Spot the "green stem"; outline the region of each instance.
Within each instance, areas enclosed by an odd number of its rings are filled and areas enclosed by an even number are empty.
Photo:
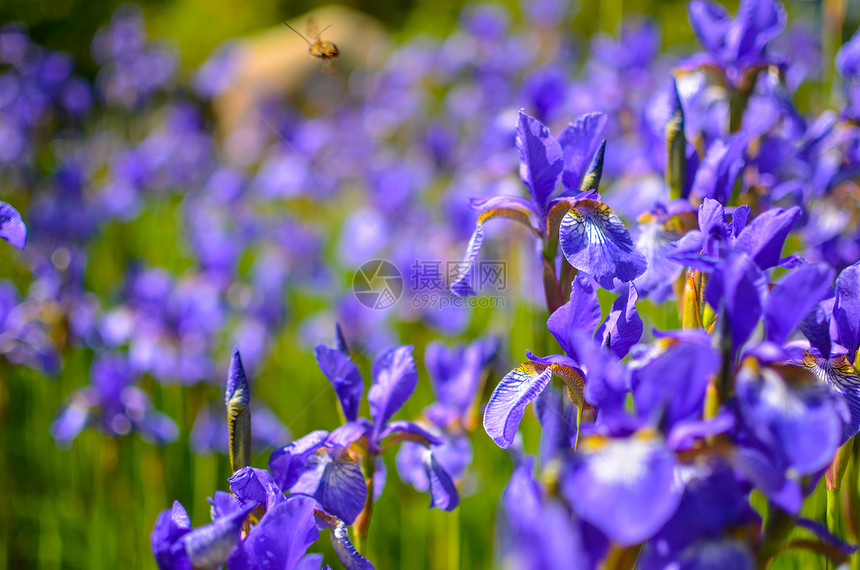
[[[837,487],[836,491],[826,490],[826,525],[828,530],[835,536],[840,536],[840,508],[839,503],[840,495],[840,491]],[[826,565],[828,569],[833,567],[832,561],[826,557]]]
[[[363,510],[355,522],[356,528],[357,547],[360,554],[367,557],[367,550],[369,529],[374,507],[374,480],[376,460],[378,456],[378,452],[369,451],[365,458],[365,467],[366,479],[367,493]]]
[[[769,502],[768,516],[764,526],[762,542],[759,548],[758,557],[758,568],[762,570],[767,567],[771,558],[776,555],[788,536],[794,526],[795,518],[777,506]]]
[[[719,346],[722,357],[721,367],[717,379],[717,389],[719,400],[719,406],[726,402],[731,398],[733,390],[732,381],[733,355],[730,325],[723,309],[719,318],[720,320],[716,325],[720,327],[719,341]]]

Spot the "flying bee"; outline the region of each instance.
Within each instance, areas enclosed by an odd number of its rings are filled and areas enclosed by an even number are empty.
[[[332,25],[325,27],[318,33],[314,37],[313,41],[309,40],[307,37],[285,22],[284,23],[286,26],[298,35],[307,43],[309,47],[308,51],[311,56],[326,61],[331,60],[339,55],[339,51],[336,45],[332,42],[320,39],[321,34]]]

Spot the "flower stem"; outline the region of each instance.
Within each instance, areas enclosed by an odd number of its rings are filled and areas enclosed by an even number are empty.
[[[357,548],[360,554],[367,557],[367,545],[369,529],[374,507],[374,480],[376,460],[379,453],[370,450],[365,457],[364,469],[366,477],[367,494],[365,500],[364,508],[355,521],[357,543]]]
[[[794,526],[795,518],[777,506],[769,502],[768,517],[764,526],[762,542],[759,548],[758,557],[758,568],[763,569],[768,567],[770,559],[775,556]]]

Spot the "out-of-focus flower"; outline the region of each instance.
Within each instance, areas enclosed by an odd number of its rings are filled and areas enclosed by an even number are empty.
[[[96,426],[105,433],[115,437],[124,436],[137,431],[144,439],[160,444],[172,442],[178,437],[178,428],[171,418],[153,410],[149,397],[144,391],[133,385],[135,375],[126,358],[118,355],[107,355],[94,362],[91,371],[91,385],[76,391],[51,425],[51,435],[60,445],[69,445],[82,430],[89,426]]]

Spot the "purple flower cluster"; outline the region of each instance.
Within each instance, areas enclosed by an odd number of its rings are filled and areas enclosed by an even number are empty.
[[[374,505],[386,485],[387,473],[383,453],[401,441],[405,447],[397,459],[402,478],[430,495],[430,506],[451,512],[459,504],[459,493],[446,465],[450,465],[456,476],[462,476],[471,459],[463,425],[444,424],[451,433],[392,417],[412,394],[419,380],[410,346],[397,346],[378,354],[372,365],[373,380],[367,395],[371,419],[358,416],[365,388],[360,372],[352,360],[340,327],[336,327],[335,346],[318,344],[314,352],[320,369],[334,387],[345,423],[332,431],[316,430],[272,452],[268,470],[250,467],[252,422],[250,388],[238,350],[234,352],[227,383],[226,400],[231,463],[235,472],[229,481],[233,495],[219,491],[211,498],[213,523],[193,530],[180,502],[160,515],[152,534],[152,549],[161,568],[217,567],[225,563],[231,568],[319,568],[321,556],[304,554],[324,528],[331,528],[331,541],[340,560],[349,569],[373,568],[352,544],[347,527],[354,525],[359,541],[366,540]],[[479,375],[494,352],[493,343],[477,343],[451,352],[439,345],[430,358],[437,372],[438,401],[427,414],[439,418],[447,412],[452,423],[467,413],[477,389]],[[61,427],[74,422],[73,414],[67,413]]]
[[[840,564],[855,550],[834,527],[809,519],[803,509],[818,486],[837,498],[860,424],[860,205],[860,33],[841,47],[835,59],[843,98],[838,109],[820,109],[806,101],[802,85],[820,74],[816,38],[788,24],[785,8],[776,0],[742,0],[734,16],[710,0],[692,0],[686,14],[702,51],[680,58],[660,53],[660,30],[652,21],[626,21],[619,37],[572,38],[565,28],[566,1],[523,2],[524,29],[499,5],[469,4],[447,38],[418,37],[395,47],[379,65],[331,79],[315,74],[298,93],[236,103],[250,55],[241,41],[224,44],[184,86],[175,50],[146,36],[141,11],[124,7],[95,35],[91,52],[100,69],[92,84],[76,75],[70,57],[35,46],[17,24],[0,28],[0,189],[0,238],[12,244],[0,288],[0,354],[9,362],[66,378],[69,362],[90,362],[88,385],[72,378],[50,434],[65,447],[87,426],[116,438],[135,432],[157,445],[176,441],[182,428],[155,409],[145,387],[196,389],[191,445],[196,453],[217,451],[231,458],[230,492],[214,492],[210,524],[194,529],[179,502],[159,516],[152,534],[153,553],[162,568],[320,568],[322,555],[306,553],[327,528],[337,557],[346,568],[368,568],[366,543],[376,502],[385,486],[391,458],[402,481],[429,495],[429,506],[451,512],[467,494],[477,424],[515,463],[498,515],[498,556],[503,567],[522,568],[596,567],[636,560],[637,568],[694,567],[749,568],[766,565],[784,546],[793,526],[814,534],[805,544]],[[267,373],[279,342],[312,354],[337,395],[340,424],[294,438],[275,414],[255,398],[245,371]],[[357,266],[382,258],[404,270],[429,262],[456,267],[452,274],[412,280],[391,310],[369,310],[348,289]],[[481,312],[467,304],[482,297],[479,268],[486,259],[508,261],[503,309]],[[397,418],[420,384],[412,343],[423,360],[435,399],[415,421]],[[539,315],[525,358],[499,379],[487,370],[532,333],[515,328],[523,313]],[[227,384],[226,418],[215,389],[216,366],[236,344]],[[432,281],[446,309],[413,303]],[[519,431],[527,423],[540,428],[540,444],[531,450]],[[252,447],[273,449],[265,469],[253,467]],[[312,344],[334,326],[334,345]],[[374,354],[366,391],[363,354]],[[518,222],[499,235],[497,218]]]

